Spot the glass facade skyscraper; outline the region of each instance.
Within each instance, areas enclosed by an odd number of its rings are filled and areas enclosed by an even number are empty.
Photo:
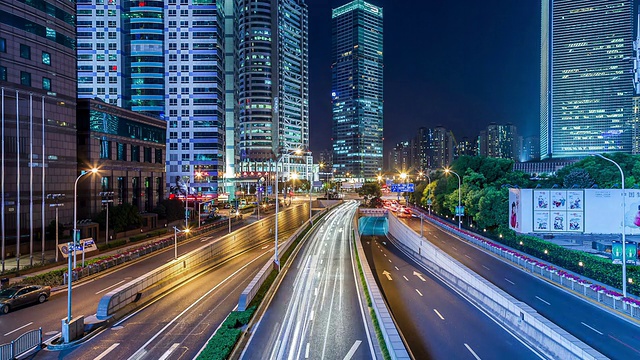
[[[78,97],[83,98],[99,98],[111,104],[159,118],[167,121],[167,134],[166,185],[167,190],[179,178],[193,190],[206,195],[217,194],[218,178],[224,167],[224,9],[222,0],[171,0],[163,1],[121,0],[77,0],[78,29]]]
[[[362,0],[356,0],[332,10],[332,100],[333,166],[337,177],[346,176],[362,179],[375,179],[378,173],[382,171],[383,163],[383,10]]]
[[[540,143],[541,159],[552,158],[575,157],[604,152],[632,152],[632,126],[635,70],[634,65],[634,31],[636,15],[635,1],[615,0],[542,0],[541,42],[541,100]]]

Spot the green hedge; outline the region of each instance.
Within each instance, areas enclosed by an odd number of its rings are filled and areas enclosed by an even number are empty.
[[[107,244],[102,244],[102,243],[97,245],[100,251],[109,249],[122,246],[127,244],[127,240],[125,239],[121,239],[119,240],[113,240],[111,241]]]
[[[509,229],[501,228],[488,236],[496,242],[510,247],[520,252],[530,255],[557,266],[579,274],[618,289],[622,289],[622,266],[618,264],[613,264],[611,260],[581,251],[568,249],[545,240],[529,235],[519,235]],[[634,279],[633,283],[627,283],[627,290],[629,294],[640,295],[640,266],[631,265],[627,265],[627,278]],[[584,266],[579,266],[581,261]]]

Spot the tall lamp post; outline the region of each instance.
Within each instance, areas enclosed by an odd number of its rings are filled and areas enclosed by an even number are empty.
[[[75,263],[76,252],[76,248],[79,244],[77,224],[77,184],[81,177],[88,174],[98,174],[98,169],[94,167],[91,171],[85,172],[83,171],[77,178],[74,184],[74,195],[73,234],[73,242],[68,243],[68,267],[67,278],[68,288],[67,311],[67,317],[63,322],[62,332],[65,344],[71,342],[70,335],[70,331],[69,326],[72,320],[72,277],[73,279],[72,270],[72,263],[71,252],[73,252],[74,261]]]
[[[625,216],[626,204],[625,183],[624,175],[623,171],[618,163],[613,160],[606,157],[600,154],[592,154],[592,156],[596,156],[608,161],[612,163],[617,167],[620,172],[621,176],[622,200],[622,284],[623,296],[626,297],[627,295],[627,291],[626,260],[626,241]]]
[[[278,165],[283,158],[292,154],[300,155],[303,152],[299,149],[297,149],[292,151],[290,150],[280,155],[276,161],[275,192],[275,240],[274,261],[274,265],[276,270],[280,271],[280,265],[278,251],[278,226],[279,204],[279,191],[278,187],[279,177],[279,170]]]
[[[64,206],[64,203],[59,203],[59,200],[65,198],[65,194],[47,194],[47,199],[56,201],[48,206],[55,207],[55,262],[58,263],[58,256],[59,250],[58,252],[59,236],[59,228],[58,230],[59,223],[58,219],[59,219],[58,213],[59,213],[58,209],[60,206]]]
[[[180,233],[185,232],[183,233],[187,233],[191,232],[189,228],[186,228],[183,230],[178,229],[175,225],[174,228],[174,259],[175,261],[178,257],[177,250],[178,250],[177,241],[177,234]]]
[[[461,219],[462,215],[461,206],[461,179],[459,175],[455,172],[450,169],[446,168],[445,169],[445,173],[451,173],[457,176],[458,180],[458,193],[459,197],[458,206],[456,210],[456,211],[458,218],[458,229],[461,229]]]
[[[406,182],[407,174],[404,172],[403,171],[400,175],[400,177],[402,181],[403,185]],[[400,199],[400,192],[398,192],[398,202]],[[406,203],[406,198],[405,200],[405,205],[409,205],[407,204]]]

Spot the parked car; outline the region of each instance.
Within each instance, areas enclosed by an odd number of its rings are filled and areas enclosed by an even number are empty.
[[[0,291],[0,312],[6,314],[12,310],[24,306],[35,303],[43,303],[50,297],[51,286],[29,285],[24,285],[22,286],[15,286],[4,289]]]

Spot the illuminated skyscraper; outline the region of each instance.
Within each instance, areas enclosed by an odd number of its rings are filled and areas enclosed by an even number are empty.
[[[334,167],[337,177],[349,174],[354,178],[375,179],[383,166],[383,9],[360,0],[356,0],[332,10],[332,94]]]
[[[217,194],[217,180],[223,170],[224,158],[224,22],[225,16],[221,0],[201,0],[197,1],[177,0],[77,0],[78,29],[78,98],[99,98],[111,104],[159,118],[167,121],[166,188],[173,186],[177,177],[188,184],[191,191],[209,195]]]
[[[540,149],[542,159],[583,156],[593,153],[610,152],[632,152],[632,122],[635,71],[634,66],[634,51],[635,1],[617,0],[543,0],[541,26],[541,92]]]

